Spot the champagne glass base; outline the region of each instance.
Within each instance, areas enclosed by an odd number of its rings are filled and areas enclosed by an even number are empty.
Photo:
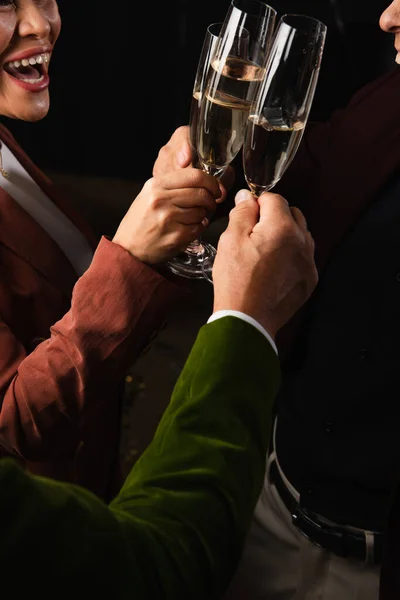
[[[205,279],[205,272],[203,270],[203,263],[211,264],[216,253],[216,249],[211,244],[202,242],[201,243],[188,247],[185,252],[184,252],[167,263],[170,271],[179,276],[191,279]]]

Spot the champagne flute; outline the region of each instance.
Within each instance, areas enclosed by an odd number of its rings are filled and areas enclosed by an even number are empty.
[[[276,11],[261,0],[232,0],[224,20],[217,36],[218,24],[212,24],[207,32],[199,62],[193,93],[190,121],[190,138],[196,157],[194,164],[214,176],[221,177],[243,144],[246,122],[251,102],[257,86],[261,81],[275,23]],[[185,277],[204,278],[204,265],[214,258],[216,251],[211,245],[195,240],[183,254],[169,261],[168,266],[175,273]]]
[[[242,151],[244,175],[251,192],[257,197],[274,187],[281,178],[295,156],[303,135],[313,101],[321,64],[327,29],[325,25],[316,19],[303,15],[287,14],[282,16],[278,24],[266,68],[265,76],[259,87],[248,117],[244,143]],[[208,260],[203,269],[204,277],[212,283],[212,270],[213,260]]]
[[[217,177],[221,177],[240,150],[243,144],[247,119],[251,104],[265,73],[265,65],[271,43],[277,12],[261,0],[232,0],[223,24],[216,48],[207,75],[204,92],[200,105],[200,110],[196,141],[196,147],[201,169]]]
[[[265,76],[249,115],[243,150],[243,166],[245,179],[252,193],[257,197],[274,187],[281,178],[294,158],[302,138],[312,105],[320,69],[327,29],[325,25],[316,19],[303,15],[287,14],[282,16],[279,22],[268,62]]]
[[[193,165],[201,169],[197,153],[197,132],[201,100],[204,92],[205,85],[211,62],[215,52],[220,32],[222,28],[223,22],[217,22],[209,25],[207,28],[198,64],[194,85],[190,110],[189,125],[189,134],[191,147],[194,154]]]
[[[201,169],[196,150],[197,144],[196,139],[200,106],[205,84],[206,78],[222,26],[222,22],[209,24],[207,28],[197,68],[193,89],[189,120],[189,138],[193,155],[192,165]],[[198,239],[190,243],[184,252],[169,261],[168,264],[169,269],[174,273],[187,278],[202,279],[203,275],[202,264],[205,259],[215,255],[216,250],[211,244],[202,242],[202,240]]]

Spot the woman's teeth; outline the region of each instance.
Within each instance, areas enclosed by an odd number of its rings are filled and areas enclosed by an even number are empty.
[[[50,53],[42,53],[40,54],[19,60],[11,61],[7,63],[7,67],[11,69],[19,69],[24,67],[28,67],[37,65],[48,64],[50,60]],[[19,79],[24,82],[31,83],[38,83],[44,79],[44,73],[39,71],[39,77],[35,78],[25,76],[21,71],[18,78]]]
[[[26,67],[30,65],[32,66],[36,64],[47,64],[50,59],[50,53],[44,53],[21,60],[11,61],[7,64],[12,67],[19,68],[21,65]]]

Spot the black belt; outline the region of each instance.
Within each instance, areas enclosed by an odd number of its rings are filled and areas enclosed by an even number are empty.
[[[373,533],[373,556],[370,556],[371,551],[368,551],[365,535],[363,533],[353,532],[339,526],[333,525],[329,525],[323,522],[316,513],[308,510],[296,501],[286,486],[280,474],[275,459],[271,464],[269,476],[270,482],[274,484],[284,504],[291,514],[293,524],[313,543],[339,556],[347,558],[352,557],[364,562],[367,561],[374,564],[381,564],[382,555],[383,537],[383,533]]]

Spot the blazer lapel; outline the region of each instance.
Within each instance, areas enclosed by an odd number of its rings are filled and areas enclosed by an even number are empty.
[[[96,237],[86,221],[81,216],[68,202],[50,180],[30,159],[18,144],[13,136],[4,126],[0,125],[0,139],[4,141],[14,155],[46,195],[55,203],[83,234],[87,239],[93,249],[97,248],[98,241]]]
[[[30,264],[70,299],[73,287],[77,279],[77,275],[64,253],[56,243],[28,213],[4,190],[0,188],[0,240],[14,252]],[[67,202],[49,179],[34,164],[20,147],[8,129],[0,124],[0,137],[20,162],[32,178],[42,190],[74,224],[87,239],[94,251],[98,242],[91,229],[85,221]]]
[[[47,280],[58,288],[67,298],[71,300],[72,290],[77,279],[77,275],[64,253],[54,241],[19,204],[2,189],[0,189],[0,242],[9,248],[16,254],[22,258],[44,276]]]

